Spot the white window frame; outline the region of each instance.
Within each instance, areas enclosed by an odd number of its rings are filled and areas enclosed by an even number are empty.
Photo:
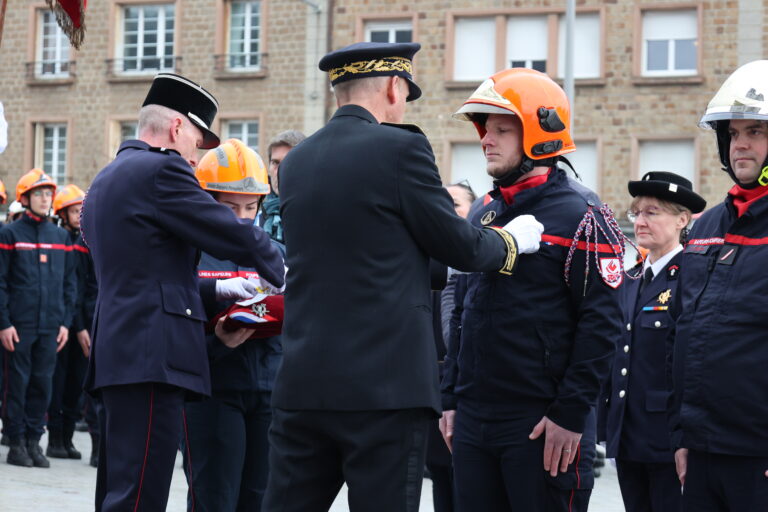
[[[127,140],[131,140],[138,139],[138,121],[131,120],[118,121],[118,136],[120,144]],[[135,125],[134,134],[132,137],[126,138],[123,137],[123,127],[129,124]]]
[[[548,61],[549,50],[548,45],[550,40],[548,14],[543,14],[525,15],[511,15],[506,17],[507,43],[505,50],[505,63],[507,67],[513,67],[513,62],[524,62],[524,68],[533,69],[533,62],[544,61],[544,69],[539,71],[546,72],[550,64]],[[532,45],[528,44],[519,49],[512,46],[512,39],[510,35],[511,26],[516,23],[518,24],[522,23],[543,25],[544,29],[543,39],[544,45],[543,58],[529,58],[531,51],[540,51],[539,45]],[[525,54],[523,58],[517,57],[521,54]]]
[[[259,147],[261,127],[259,119],[255,118],[250,118],[244,119],[228,119],[223,122],[223,134],[222,141],[231,138],[238,138],[255,151],[259,152]],[[256,140],[256,145],[249,145],[247,139],[252,135],[249,130],[249,124],[256,124],[256,132],[255,136]],[[231,133],[232,124],[237,124],[242,125],[242,130],[241,134],[236,136]]]
[[[58,185],[63,185],[67,179],[67,160],[68,124],[65,122],[39,122],[35,124],[34,141],[34,167],[43,169],[47,174],[51,176]],[[45,134],[46,128],[52,129],[51,161],[48,165],[45,160]],[[59,158],[62,148],[63,143],[63,163]]]
[[[115,65],[115,72],[122,75],[139,75],[154,74],[158,72],[174,71],[176,62],[176,45],[175,38],[177,27],[177,20],[175,3],[169,2],[160,2],[151,4],[121,4],[121,18]],[[149,8],[158,8],[158,21],[156,47],[156,55],[144,55],[144,40],[146,32],[144,30],[145,10]],[[125,28],[126,20],[126,13],[128,9],[139,9],[136,49],[137,56],[128,58],[125,55],[126,46],[125,42],[126,32]],[[166,10],[169,6],[173,13],[173,28],[170,35],[173,52],[169,55],[165,55],[165,48],[168,43],[166,36],[167,27]],[[142,60],[146,58],[157,58],[160,62],[160,66],[143,68]],[[137,64],[136,69],[125,69],[125,65],[128,60],[135,60]],[[171,66],[163,66],[163,62],[166,58],[171,60]]]
[[[47,9],[39,9],[37,19],[37,37],[35,67],[34,71],[35,77],[45,79],[65,78],[69,77],[70,57],[69,40],[57,23],[54,13]],[[45,36],[45,25],[53,25],[55,32],[53,39],[53,44],[54,60],[44,60],[44,53],[46,40],[52,39]],[[45,72],[45,65],[52,63],[54,67],[52,72]]]
[[[673,10],[662,10],[650,9],[642,11],[640,30],[642,34],[641,39],[641,76],[652,77],[691,76],[699,74],[699,53],[701,49],[700,41],[701,37],[698,20],[699,14],[697,8],[681,8]],[[696,49],[696,67],[692,69],[674,69],[675,49],[678,40],[688,40],[692,38],[688,37],[674,39],[675,34],[670,33],[670,39],[647,38],[645,32],[645,21],[647,15],[669,14],[674,15],[680,13],[685,13],[693,16],[696,28],[696,34],[694,45]],[[668,41],[667,56],[667,69],[661,70],[648,70],[648,41]]]
[[[495,53],[497,34],[496,19],[495,15],[481,16],[458,16],[453,17],[453,31],[451,44],[453,45],[453,60],[451,72],[451,79],[460,82],[482,82],[497,70],[496,66]],[[463,43],[470,41],[476,41],[485,37],[485,43],[491,44],[493,55],[488,63],[488,53],[476,55],[472,63],[475,67],[478,61],[484,59],[482,63],[483,71],[473,74],[476,70],[467,71],[465,57],[474,52],[462,54]],[[484,23],[489,29],[484,33],[477,28]],[[467,29],[461,31],[460,25],[468,25]],[[473,35],[474,32],[481,32],[478,36]],[[462,37],[467,40],[460,39],[460,32]]]
[[[261,69],[261,53],[263,41],[263,2],[259,0],[234,0],[229,3],[228,15],[227,46],[227,58],[226,67],[227,71],[242,72],[257,71]],[[233,8],[234,4],[244,4],[245,8],[242,47],[250,48],[255,41],[259,50],[255,53],[245,51],[238,53],[232,53]],[[252,39],[250,35],[253,28],[252,22],[254,5],[258,8],[258,27],[259,35],[258,39]],[[247,62],[245,65],[233,65],[233,61],[234,57],[244,57]]]
[[[397,31],[407,30],[411,31],[411,43],[413,40],[413,23],[411,19],[404,19],[400,20],[380,21],[367,21],[365,24],[365,29],[364,33],[365,41],[371,42],[371,32],[388,32],[388,43],[394,43],[395,41]]]

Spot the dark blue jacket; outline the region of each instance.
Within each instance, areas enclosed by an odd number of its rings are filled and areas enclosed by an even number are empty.
[[[671,357],[671,345],[667,343],[678,315],[675,306],[678,293],[679,274],[682,253],[678,253],[669,261],[664,269],[638,294],[642,279],[628,280],[622,288],[623,329],[617,343],[611,378],[606,386],[601,411],[605,424],[606,456],[646,463],[668,463],[673,461],[668,420],[668,404],[670,396],[670,384],[666,370],[668,361]],[[639,266],[630,272],[641,272],[643,267]]]
[[[283,260],[264,231],[248,222],[239,221],[230,209],[218,203],[200,187],[188,163],[177,152],[151,147],[142,141],[127,141],[122,144],[116,158],[94,178],[83,205],[82,233],[92,255],[99,288],[92,334],[92,350],[86,382],[87,389],[92,390],[106,386],[150,382],[170,384],[197,393],[210,394],[209,366],[203,325],[207,318],[200,298],[197,272],[198,248],[218,257],[256,268],[263,277],[279,287],[284,281]]]
[[[212,391],[271,391],[279,364],[282,357],[282,348],[279,336],[263,339],[248,340],[234,349],[230,349],[221,343],[212,333],[207,338],[211,375]],[[232,262],[217,259],[203,252],[198,269],[201,295],[208,319],[214,318],[217,314],[231,306],[232,301],[227,302],[217,301],[215,295],[215,284],[218,279],[226,279],[234,277],[246,277],[259,275],[254,269],[242,267]]]
[[[681,314],[678,320],[674,349],[674,368],[675,408],[673,444],[677,446],[712,453],[760,457],[768,457],[768,324],[765,319],[768,308],[768,196],[755,202],[743,216],[738,218],[730,198],[704,213],[695,224],[683,254],[680,287]]]
[[[77,272],[78,288],[77,301],[75,311],[73,318],[73,329],[77,332],[86,329],[90,332],[92,325],[98,290],[93,263],[89,250],[82,238],[78,230],[73,243],[73,247],[77,262]]]
[[[44,332],[57,332],[61,326],[70,327],[76,299],[75,259],[71,240],[68,231],[54,225],[46,218],[40,218],[26,211],[18,221],[9,224],[0,229],[0,330],[13,326],[17,329]]]
[[[457,402],[465,401],[493,413],[494,418],[546,416],[559,425],[574,432],[584,432],[609,369],[621,320],[617,289],[604,283],[597,265],[621,265],[605,238],[598,233],[600,263],[596,261],[594,252],[590,252],[589,273],[585,277],[585,243],[580,243],[571,263],[570,285],[564,281],[564,267],[572,240],[582,219],[594,200],[582,187],[576,187],[561,169],[556,169],[544,184],[519,192],[510,206],[494,190],[491,202],[472,211],[469,218],[477,226],[495,212],[494,225],[502,226],[520,214],[533,214],[544,226],[543,242],[538,252],[532,255],[521,255],[513,276],[487,272],[469,274],[463,300],[457,297],[456,317],[461,319],[451,334],[443,384],[443,407],[455,410]]]

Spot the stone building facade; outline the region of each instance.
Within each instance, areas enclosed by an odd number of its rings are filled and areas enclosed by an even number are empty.
[[[422,126],[433,146],[440,171],[446,183],[468,179],[480,193],[489,187],[476,134],[472,126],[450,116],[482,80],[503,67],[528,66],[562,77],[565,0],[174,0],[107,0],[88,4],[86,43],[78,53],[55,39],[42,3],[9,2],[0,54],[0,93],[9,123],[9,147],[0,157],[0,176],[11,189],[20,175],[34,165],[46,166],[62,183],[72,181],[84,187],[113,156],[121,138],[132,136],[138,107],[157,69],[175,70],[204,85],[218,97],[222,106],[214,129],[226,136],[240,136],[263,153],[270,137],[283,129],[298,128],[309,134],[322,125],[335,109],[326,78],[315,64],[327,50],[363,40],[418,41],[423,45],[415,61],[415,77],[425,94],[409,107],[406,120]],[[584,181],[619,212],[629,206],[625,183],[648,170],[669,170],[688,175],[711,204],[721,200],[731,181],[719,169],[713,135],[697,128],[697,122],[714,91],[737,65],[766,55],[768,40],[761,27],[768,21],[767,0],[578,0],[575,37],[575,90],[573,134],[579,148],[571,158]]]

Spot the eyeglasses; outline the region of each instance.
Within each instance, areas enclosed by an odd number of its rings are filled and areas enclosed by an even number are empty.
[[[645,217],[646,221],[651,222],[658,219],[664,212],[663,210],[656,208],[647,208],[642,210],[633,210],[631,209],[626,212],[627,219],[632,223],[636,222],[641,215]]]
[[[36,197],[53,197],[53,191],[49,189],[37,189],[30,192],[31,196]]]

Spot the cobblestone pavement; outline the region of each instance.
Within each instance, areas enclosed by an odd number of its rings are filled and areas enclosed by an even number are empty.
[[[90,451],[90,439],[87,434],[77,432],[73,443],[85,455],[83,460],[73,460],[51,459],[51,469],[22,468],[5,464],[8,447],[0,447],[0,512],[84,512],[93,510],[93,498],[96,470],[90,467],[87,462]],[[624,512],[616,478],[615,469],[609,464],[604,470],[602,476],[597,479],[589,508],[590,512]],[[171,512],[184,512],[186,503],[186,483],[181,466],[181,457],[179,456],[173,478],[169,502],[167,510]],[[424,480],[420,512],[432,512],[431,485],[430,480]],[[340,512],[347,511],[346,492],[344,488],[333,505],[330,512]],[[40,446],[47,447],[47,441],[44,437]]]

